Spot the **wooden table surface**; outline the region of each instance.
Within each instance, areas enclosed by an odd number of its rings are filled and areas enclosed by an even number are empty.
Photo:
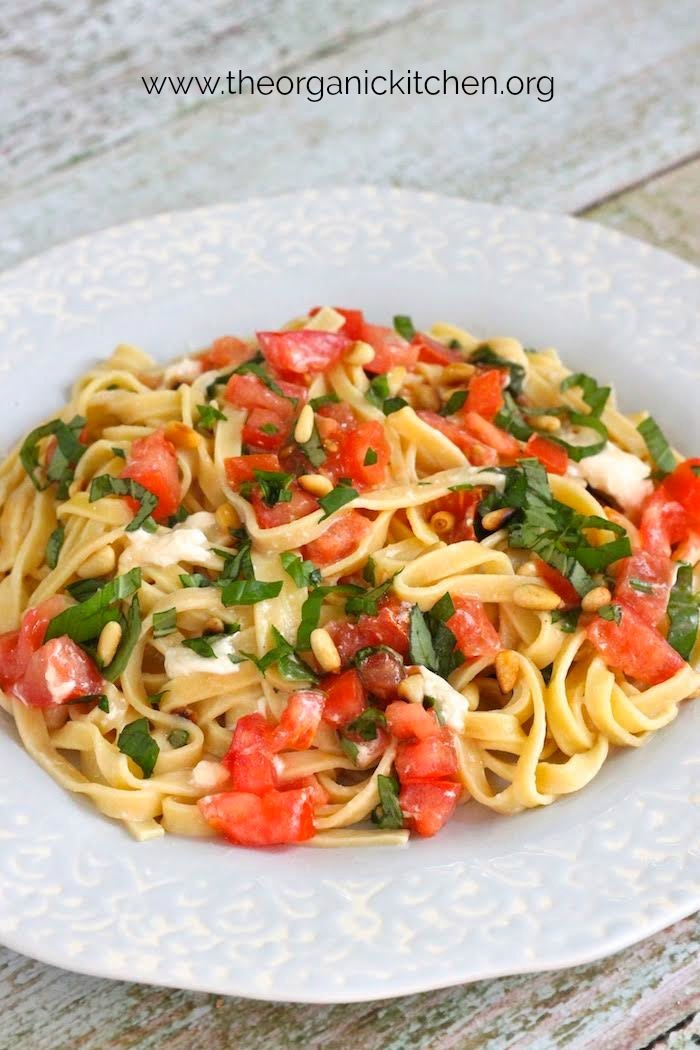
[[[572,213],[619,228],[700,264],[700,8],[698,0],[552,0],[546,2],[454,0],[211,0],[207,5],[175,0],[165,5],[152,0],[28,0],[5,6],[0,31],[0,268],[79,234],[149,213],[314,186],[368,182],[423,188],[483,200]],[[554,973],[512,977],[372,1004],[323,1007],[269,1004],[80,977],[0,949],[0,1048],[164,1048],[171,1050],[276,1047],[324,1048],[587,1048],[611,1050],[700,1046],[700,925],[696,915],[605,961]],[[386,72],[391,68],[506,78],[511,74],[554,76],[552,101],[531,97],[307,98],[146,95],[140,76],[225,74],[229,69],[257,74]]]

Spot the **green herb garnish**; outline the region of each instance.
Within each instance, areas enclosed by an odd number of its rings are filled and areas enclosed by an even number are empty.
[[[153,772],[160,750],[157,743],[150,733],[148,720],[145,716],[123,726],[117,741],[118,750],[133,760],[141,769],[145,778],[149,778]]]
[[[410,317],[406,315],[395,315],[393,319],[393,326],[396,332],[409,342],[414,338],[416,331]]]
[[[50,569],[54,569],[58,562],[59,557],[65,538],[65,527],[63,522],[59,522],[49,537],[46,547],[45,554],[45,562]]]
[[[215,406],[211,405],[202,404],[196,406],[198,411],[198,426],[202,429],[213,431],[217,421],[224,421],[227,419],[226,415]]]
[[[403,828],[404,818],[399,802],[399,784],[395,777],[384,776],[380,774],[377,778],[377,787],[379,795],[379,804],[372,814],[372,820],[378,827],[388,829]]]
[[[150,516],[158,503],[157,496],[132,479],[128,478],[119,478],[104,474],[97,477],[92,480],[89,491],[89,502],[93,502],[110,495],[127,496],[139,501],[140,507],[136,514],[126,527],[127,532],[151,526],[150,531],[154,530],[156,526]]]
[[[670,623],[667,639],[669,643],[686,662],[690,657],[697,638],[699,620],[698,601],[692,590],[693,582],[693,569],[688,563],[679,563],[675,581],[669,596],[667,611]]]
[[[176,630],[176,610],[174,607],[163,611],[154,613],[153,616],[153,637],[158,638],[166,636]]]
[[[74,477],[76,467],[87,447],[80,442],[79,437],[86,422],[84,417],[76,416],[68,423],[55,419],[32,430],[23,443],[19,454],[21,463],[37,491],[43,491],[53,483],[57,483],[57,497],[62,500],[67,499],[69,486]],[[44,473],[39,473],[39,443],[44,439],[52,436],[56,438],[56,446]]]
[[[467,390],[455,390],[450,396],[447,402],[440,410],[439,414],[446,417],[455,413],[463,407],[467,399]]]
[[[325,513],[320,520],[322,521],[354,499],[358,497],[358,491],[351,486],[340,481],[339,484],[326,495],[319,498],[319,503]]]
[[[644,440],[650,456],[655,464],[658,472],[661,476],[665,476],[673,471],[676,465],[675,457],[666,438],[658,425],[650,415],[638,425],[637,429]]]

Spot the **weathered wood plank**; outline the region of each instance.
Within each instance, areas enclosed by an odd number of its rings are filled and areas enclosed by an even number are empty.
[[[248,96],[218,99],[143,130],[128,141],[107,149],[93,118],[81,133],[71,132],[71,153],[93,148],[103,151],[59,171],[51,171],[57,154],[53,138],[41,162],[30,165],[30,182],[5,197],[0,206],[0,228],[5,230],[0,267],[70,236],[168,207],[175,208],[317,185],[359,182],[384,182],[556,210],[575,210],[700,148],[700,26],[696,0],[677,0],[672,6],[644,0],[624,8],[594,0],[559,0],[549,5],[527,5],[515,0],[488,5],[465,5],[459,0],[444,0],[410,19],[371,33],[327,57],[290,63],[295,73],[348,74],[410,68],[424,71],[442,69],[506,78],[510,73],[555,75],[555,94],[551,103],[524,97],[441,97],[329,98],[320,103],[294,98]],[[170,104],[165,97],[147,97],[132,66],[123,86],[125,104],[150,114]],[[173,61],[173,73],[210,64],[206,47],[201,54]],[[95,83],[93,69],[75,72],[78,92]],[[164,71],[171,62],[166,55],[155,58],[149,68]],[[108,95],[96,98],[97,109],[107,104]]]

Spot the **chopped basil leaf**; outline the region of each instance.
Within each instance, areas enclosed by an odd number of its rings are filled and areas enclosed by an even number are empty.
[[[551,622],[557,626],[563,633],[574,633],[577,627],[581,609],[573,609],[565,611],[554,610],[551,614]]]
[[[227,417],[224,413],[219,410],[216,406],[212,405],[201,404],[196,406],[199,414],[198,425],[200,428],[213,431],[217,421],[225,421]]]
[[[126,531],[130,532],[145,526],[152,512],[158,504],[158,497],[131,478],[119,478],[104,474],[97,477],[92,480],[89,491],[89,502],[94,502],[109,495],[128,496],[138,501],[140,506],[136,514],[126,527]]]
[[[380,803],[372,813],[372,821],[380,828],[390,829],[403,827],[404,819],[399,803],[399,788],[398,781],[393,777],[384,776],[380,774],[377,778],[377,785]]]
[[[384,400],[382,407],[383,413],[387,416],[395,412],[400,410],[408,405],[408,402],[404,399],[400,397],[391,397]]]
[[[339,741],[342,750],[351,761],[356,764],[359,753],[358,745],[347,738],[341,735]]]
[[[355,733],[363,740],[368,741],[376,739],[378,726],[384,727],[387,723],[386,717],[383,711],[377,708],[369,707],[364,710],[360,716],[348,724],[347,729]]]
[[[497,426],[511,434],[519,440],[526,441],[535,432],[525,420],[519,407],[509,392],[505,390],[503,407],[496,416],[495,421]]]
[[[319,433],[315,422],[311,436],[307,442],[298,443],[301,450],[314,467],[319,467],[324,463],[327,457],[320,439]]]
[[[378,455],[375,449],[371,448],[367,448],[363,461],[363,466],[368,466],[376,464],[378,460]]]
[[[49,537],[46,547],[45,554],[45,562],[50,569],[54,569],[57,565],[60,553],[64,542],[65,534],[65,527],[63,522],[59,522]]]
[[[106,695],[102,694],[97,702],[97,707],[105,713],[109,713],[110,710],[109,701]]]
[[[378,374],[370,382],[367,390],[365,393],[365,399],[377,408],[381,409],[385,400],[389,397],[390,392],[387,374]]]
[[[347,600],[345,606],[345,612],[350,615],[377,615],[379,602],[384,598],[390,589],[393,583],[394,577],[391,577],[378,586],[370,590],[352,594]]]
[[[409,625],[409,659],[414,663],[425,667],[446,679],[465,659],[456,647],[455,636],[445,623],[455,611],[451,596],[447,593],[428,613],[424,613],[415,605],[411,610]]]
[[[440,410],[440,415],[445,417],[453,414],[463,407],[467,399],[467,390],[455,390],[450,396],[447,402]]]
[[[457,338],[453,338],[449,340],[447,345],[449,349],[463,349],[460,342]]]
[[[145,778],[149,778],[153,772],[160,750],[157,743],[150,733],[148,720],[145,716],[123,726],[117,741],[118,750],[133,760],[142,770]]]
[[[395,315],[393,319],[393,326],[396,332],[409,342],[412,340],[416,333],[414,326],[410,317],[406,315]]]
[[[126,455],[125,451],[121,448],[116,446],[111,446],[111,450],[115,456],[122,459],[126,459]]]
[[[308,402],[315,411],[326,404],[339,403],[340,399],[335,393],[330,393],[313,398]]]
[[[221,599],[223,606],[240,605],[252,605],[264,600],[276,597],[280,592],[283,586],[282,581],[267,582],[252,580],[235,580],[227,583],[222,587]]]
[[[659,473],[664,476],[672,472],[676,465],[675,457],[666,438],[658,425],[650,415],[638,425],[637,429],[644,440],[650,456],[654,462]]]
[[[184,573],[178,577],[183,588],[203,588],[215,586],[214,582],[202,573],[196,573],[192,574]]]
[[[69,607],[48,622],[44,642],[66,634],[79,644],[98,637],[102,629],[108,622],[121,620],[121,616],[118,603],[134,594],[141,585],[141,570],[137,567],[125,574],[110,581],[78,604]]]
[[[570,423],[578,427],[592,430],[599,435],[599,440],[584,446],[572,444],[554,434],[548,434],[547,438],[565,449],[570,459],[577,462],[597,454],[605,448],[608,440],[608,433],[607,429],[600,419],[593,413],[583,414],[571,412],[569,416]]]
[[[608,386],[600,387],[595,379],[583,373],[575,373],[565,378],[560,385],[560,390],[564,392],[574,387],[579,387],[584,401],[589,407],[593,416],[598,417],[602,414],[612,389]]]
[[[102,674],[108,681],[115,681],[125,670],[133,650],[139,639],[141,628],[140,606],[138,595],[135,595],[130,605],[126,617],[120,617],[122,632],[120,643],[112,660],[107,666],[102,668]]]
[[[295,403],[297,399],[289,397],[270,376],[265,367],[263,356],[256,356],[256,358],[242,364],[233,370],[232,374],[237,374],[241,375],[250,374],[254,375],[258,378],[274,393],[287,399]]]
[[[326,495],[319,498],[319,503],[324,511],[321,522],[348,503],[358,497],[358,491],[351,486],[341,482]]]
[[[156,694],[147,695],[147,699],[151,707],[158,709],[160,705],[162,699],[166,694],[166,689]]]
[[[167,525],[171,528],[187,519],[189,515],[189,511],[185,508],[184,504],[181,504],[176,512],[167,518]]]
[[[409,659],[413,664],[433,668],[436,662],[436,658],[431,634],[424,615],[418,606],[414,605],[410,611],[409,632]]]
[[[301,609],[301,621],[297,633],[296,646],[298,650],[305,651],[310,648],[310,634],[319,624],[322,605],[325,598],[331,594],[361,594],[365,593],[361,587],[349,584],[337,585],[317,586],[310,592]]]
[[[184,639],[181,644],[186,648],[194,652],[200,657],[214,659],[216,658],[216,653],[212,645],[210,638],[206,636],[189,638]]]
[[[653,593],[653,585],[649,583],[633,577],[629,579],[629,586],[641,593]]]
[[[317,683],[317,677],[311,668],[298,654],[277,628],[273,626],[271,632],[275,646],[260,658],[248,653],[241,654],[256,664],[259,671],[264,674],[270,666],[276,664],[279,674],[288,681],[307,681]]]
[[[667,639],[670,644],[684,660],[688,660],[691,654],[697,638],[699,620],[698,599],[692,593],[693,577],[692,567],[686,563],[679,563],[675,582],[669,596],[667,611],[670,623]]]
[[[67,498],[69,486],[74,477],[75,469],[87,447],[78,440],[86,421],[84,417],[76,416],[67,424],[59,419],[55,419],[32,430],[23,443],[19,454],[21,464],[37,490],[42,491],[53,483],[57,483],[57,497],[62,500]],[[56,445],[44,474],[37,473],[40,461],[39,454],[39,442],[48,437],[55,437]]]
[[[430,611],[430,615],[442,622],[446,621],[454,615],[456,610],[452,599],[450,593],[445,593],[445,595],[435,603]]]
[[[254,572],[251,557],[251,540],[244,528],[239,528],[233,534],[238,544],[237,550],[233,552],[224,549],[212,548],[214,552],[224,559],[224,565],[217,582],[219,586],[231,580],[242,579],[254,579]]]
[[[255,469],[253,472],[255,479],[259,485],[264,503],[268,506],[274,506],[279,503],[290,502],[293,496],[290,487],[295,475],[277,471],[270,471]]]
[[[475,364],[484,364],[508,370],[510,378],[507,387],[515,398],[522,393],[525,377],[525,370],[523,366],[498,355],[487,345],[479,348],[469,356],[469,362]]]
[[[101,588],[108,582],[107,577],[101,578],[90,578],[77,581],[67,586],[66,590],[76,601],[81,602],[92,595]]]
[[[373,557],[370,555],[367,560],[362,573],[363,579],[371,585],[376,586],[376,566]]]
[[[153,616],[153,637],[158,638],[166,636],[171,633],[176,629],[176,610],[174,607],[163,611],[154,613]]]
[[[189,741],[190,734],[186,729],[178,728],[171,731],[168,735],[167,739],[172,748],[178,749],[186,745]]]
[[[621,622],[622,614],[622,607],[618,604],[613,603],[611,604],[607,604],[598,608],[597,613],[602,619],[618,624]]]
[[[320,570],[310,561],[302,559],[300,555],[295,554],[292,552],[285,552],[280,555],[281,562],[284,569],[296,585],[301,588],[320,584],[322,578]]]
[[[278,426],[272,423],[268,422],[260,425],[260,431],[268,435],[273,436],[279,432]]]
[[[449,491],[472,491],[476,486],[472,483],[461,483],[449,487]]]

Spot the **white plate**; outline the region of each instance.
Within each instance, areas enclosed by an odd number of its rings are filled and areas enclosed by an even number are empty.
[[[96,975],[278,1000],[346,1002],[402,994],[495,975],[573,965],[613,952],[700,907],[700,705],[688,704],[676,721],[639,750],[616,753],[590,787],[547,808],[504,819],[469,804],[441,835],[392,851],[241,850],[223,843],[169,838],[140,845],[78,798],[63,792],[23,752],[7,718],[0,728],[0,938],[10,947],[51,963]],[[361,306],[377,322],[408,312],[420,326],[446,318],[483,335],[514,334],[528,345],[557,345],[568,364],[617,382],[624,408],[649,407],[679,447],[699,452],[700,272],[649,247],[586,222],[399,191],[362,188],[311,193],[161,216],[75,240],[0,278],[0,439],[5,446],[60,404],[71,379],[120,340],[138,343],[164,359],[223,334],[270,327],[318,302]]]

